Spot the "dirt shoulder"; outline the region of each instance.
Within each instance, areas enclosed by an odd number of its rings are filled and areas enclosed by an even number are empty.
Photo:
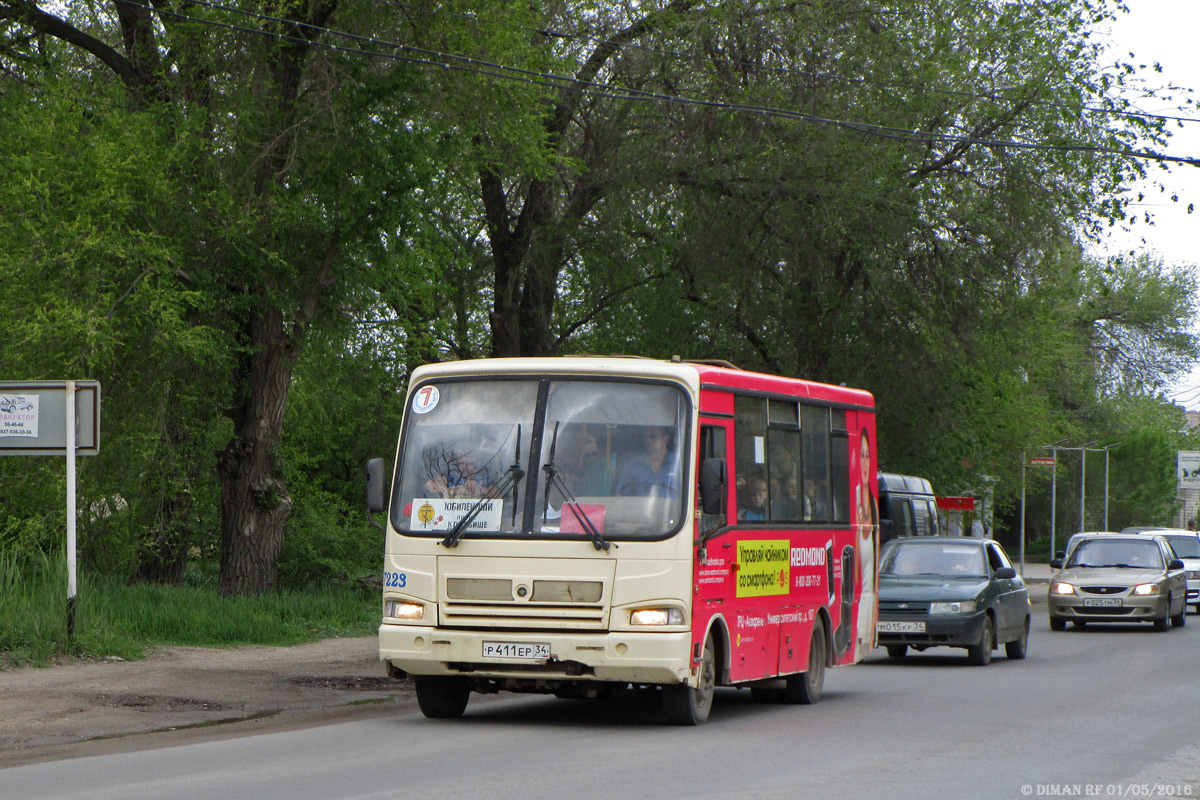
[[[376,637],[332,639],[289,647],[250,646],[231,649],[184,647],[164,648],[139,661],[74,662],[46,668],[20,668],[0,671],[0,767],[97,753],[166,745],[203,738],[221,738],[292,726],[318,724],[374,714],[397,713],[399,705],[411,706],[415,701],[410,681],[388,678],[378,656]]]

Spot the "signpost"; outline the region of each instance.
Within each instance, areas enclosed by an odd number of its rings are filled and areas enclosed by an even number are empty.
[[[1020,526],[1019,534],[1020,540],[1020,561],[1022,577],[1024,575],[1026,534],[1025,521],[1026,496],[1025,475],[1026,466],[1043,466],[1056,467],[1056,457],[1028,457],[1022,462],[1021,475]],[[1053,509],[1053,502],[1052,498],[1051,525],[1051,556],[1053,556],[1053,530],[1054,526]],[[1052,488],[1053,486],[1053,473],[1052,475]]]
[[[99,451],[100,387],[98,381],[34,381],[0,382],[0,456],[32,456],[65,455],[66,461],[68,590],[67,595],[67,618],[68,636],[73,638],[75,630],[76,604],[76,456],[96,455]]]

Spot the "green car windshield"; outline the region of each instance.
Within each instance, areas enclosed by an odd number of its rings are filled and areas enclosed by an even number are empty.
[[[982,548],[976,546],[951,543],[900,542],[888,549],[881,566],[880,573],[901,576],[924,575],[986,577],[988,573]]]

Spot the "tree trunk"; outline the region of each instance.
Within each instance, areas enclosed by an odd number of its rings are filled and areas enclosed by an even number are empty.
[[[235,424],[235,437],[218,456],[218,472],[221,489],[221,559],[218,589],[222,595],[253,595],[272,590],[277,585],[279,557],[292,504],[281,472],[278,458],[287,393],[293,370],[295,341],[286,333],[281,312],[273,309],[251,318],[248,327],[251,351],[243,360],[239,383],[248,387],[248,397],[231,414]]]
[[[140,553],[137,567],[133,580],[138,583],[146,583],[173,586],[181,586],[186,573],[187,557],[187,540],[184,534],[177,530],[157,530],[148,532],[143,539],[143,547],[147,548]]]
[[[191,539],[186,519],[182,519],[191,501],[185,494],[178,494],[169,503],[170,507],[160,516],[156,525],[142,536],[139,549],[137,566],[133,581],[176,586],[183,584]]]

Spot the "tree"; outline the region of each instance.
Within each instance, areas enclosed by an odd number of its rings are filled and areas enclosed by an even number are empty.
[[[478,296],[488,304],[492,355],[541,354],[571,350],[728,358],[748,367],[864,386],[880,396],[881,451],[890,467],[921,472],[957,489],[978,485],[985,475],[1016,478],[1014,452],[1073,431],[1061,408],[1091,408],[1118,374],[1146,377],[1196,358],[1195,339],[1185,328],[1196,290],[1184,279],[1166,272],[1142,278],[1118,265],[1093,265],[1083,256],[1088,237],[1126,218],[1122,189],[1145,170],[1133,149],[1158,147],[1167,138],[1162,117],[1140,115],[1129,99],[1139,80],[1136,66],[1110,64],[1093,31],[1121,10],[1120,4],[1094,1],[1031,5],[938,0],[877,7],[867,4],[698,4],[556,5],[541,22],[519,17],[531,43],[522,46],[552,61],[539,94],[527,91],[503,115],[479,100],[446,109],[440,118],[469,132],[462,170],[445,172],[464,233],[485,230],[483,259],[455,303],[481,314]],[[1121,345],[1153,341],[1136,364]],[[475,197],[464,177],[473,166],[479,177]],[[513,147],[513,129],[528,135],[524,148]],[[1140,288],[1156,299],[1129,306]],[[474,25],[485,32],[490,18],[481,9]],[[479,251],[479,239],[464,238],[462,249]]]
[[[80,117],[113,115],[111,85],[123,88],[122,115],[154,121],[164,130],[154,153],[176,192],[158,235],[171,243],[173,258],[159,266],[164,291],[173,303],[194,296],[203,300],[186,318],[193,331],[229,346],[228,372],[209,389],[211,401],[220,403],[233,429],[216,462],[221,501],[221,591],[230,594],[261,592],[274,586],[291,500],[278,461],[288,389],[310,325],[365,288],[403,280],[400,267],[378,232],[399,230],[413,176],[412,140],[406,133],[407,65],[312,45],[336,19],[345,29],[384,30],[385,11],[367,2],[266,3],[260,10],[224,10],[210,6],[117,2],[73,7],[60,17],[27,0],[3,0],[0,7],[14,53],[32,55],[22,62],[23,78],[54,91],[47,77],[56,72],[68,76]],[[39,48],[37,42],[57,40],[69,46]]]

